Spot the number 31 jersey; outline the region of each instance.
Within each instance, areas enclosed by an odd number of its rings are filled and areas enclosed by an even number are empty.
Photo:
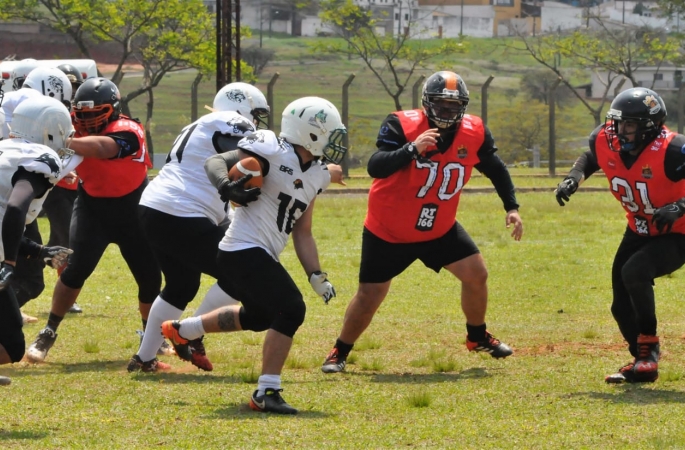
[[[235,251],[255,247],[264,248],[276,261],[285,247],[294,225],[318,194],[324,191],[330,183],[330,175],[325,164],[316,160],[302,166],[299,157],[291,145],[278,137],[271,130],[261,130],[239,141],[239,148],[247,152],[260,156],[268,162],[269,167],[264,170],[265,175],[260,197],[246,207],[236,208],[235,217],[219,246],[223,251]]]

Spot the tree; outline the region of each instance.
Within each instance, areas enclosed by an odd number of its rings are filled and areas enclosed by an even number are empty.
[[[195,67],[202,74],[213,74],[215,66],[215,46],[213,17],[209,13],[201,0],[0,0],[0,19],[18,19],[38,23],[71,36],[84,58],[93,59],[92,49],[96,43],[115,42],[120,48],[118,65],[111,79],[117,86],[124,77],[123,65],[135,61],[143,66],[143,75],[140,86],[127,93],[122,92],[122,107],[125,112],[129,112],[128,103],[140,95],[148,95],[148,109],[145,124],[149,133],[154,103],[153,90],[168,72]]]
[[[628,28],[612,29],[605,24],[600,17],[592,17],[592,22],[598,28],[590,28],[568,34],[558,33],[531,38],[520,36],[525,50],[539,63],[551,71],[561,79],[561,83],[571,89],[576,97],[581,101],[593,117],[598,126],[602,120],[601,114],[613,83],[618,77],[625,77],[634,86],[638,85],[635,75],[636,70],[645,66],[656,66],[657,70],[664,63],[679,58],[679,43],[676,38],[663,36],[659,31],[646,28]],[[596,108],[579,92],[574,89],[571,80],[573,73],[562,71],[560,60],[570,61],[572,66],[594,71],[607,73],[602,81],[605,85],[605,89],[599,96],[599,103]]]
[[[320,41],[313,49],[321,53],[338,54],[360,57],[381,84],[386,93],[393,98],[396,110],[402,110],[400,99],[415,71],[440,57],[464,52],[466,47],[462,40],[444,39],[435,46],[435,41],[423,40],[412,40],[413,35],[420,31],[418,23],[411,19],[406,25],[406,32],[394,36],[382,33],[377,30],[384,17],[375,18],[373,12],[357,5],[351,0],[321,0],[321,11],[319,15],[323,23],[331,26],[342,39],[342,41]]]

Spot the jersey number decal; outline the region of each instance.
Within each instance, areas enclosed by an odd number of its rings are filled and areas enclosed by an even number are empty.
[[[632,213],[636,213],[640,210],[640,206],[635,201],[635,196],[632,188],[628,181],[622,178],[614,177],[611,180],[611,189],[615,192],[620,194],[621,203]],[[651,215],[654,213],[654,209],[649,198],[647,183],[637,181],[635,187],[639,194],[641,203],[644,207],[643,212],[647,215]]]
[[[281,192],[278,197],[280,201],[277,218],[277,226],[279,231],[284,232],[289,235],[292,231],[296,219],[295,216],[298,210],[303,213],[307,209],[307,204],[299,200],[295,199],[292,206],[288,208],[292,200],[293,200],[291,196]]]
[[[187,144],[190,137],[197,126],[197,123],[184,129],[174,142],[171,150],[167,156],[165,163],[171,162],[172,158],[174,154],[179,164],[181,162],[184,150]]]
[[[443,179],[438,191],[437,197],[441,200],[445,201],[450,199],[456,195],[464,186],[465,168],[462,164],[453,162],[445,165],[446,166],[442,169]],[[429,171],[425,184],[419,190],[417,194],[417,198],[424,198],[435,183],[437,178],[439,164],[434,161],[426,161],[416,160],[416,167],[420,169],[428,169]],[[451,192],[447,192],[452,176],[456,177],[456,184],[454,188]]]

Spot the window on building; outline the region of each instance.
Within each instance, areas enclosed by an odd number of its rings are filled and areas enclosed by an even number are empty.
[[[662,81],[663,79],[663,73],[655,73],[654,76],[654,80],[657,81]]]
[[[513,7],[514,5],[514,0],[490,0],[490,4],[496,6],[509,6]]]

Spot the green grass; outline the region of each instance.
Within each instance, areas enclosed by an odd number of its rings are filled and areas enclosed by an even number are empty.
[[[366,203],[365,197],[325,195],[318,201],[313,225],[322,264],[339,295],[326,306],[312,291],[291,247],[287,247],[281,259],[301,288],[308,308],[306,320],[297,335],[283,375],[284,397],[302,413],[295,417],[278,417],[251,412],[246,405],[260,371],[262,333],[212,334],[204,340],[216,370],[208,374],[174,358],[162,358],[174,367],[170,374],[128,374],[124,368],[140,342],[135,330],[140,328],[135,286],[115,246],[110,247],[78,299],[85,313],[66,317],[59,330],[59,339],[43,365],[21,363],[0,367],[0,375],[11,376],[13,385],[0,389],[3,399],[0,446],[7,449],[70,448],[335,448],[455,448],[476,449],[621,448],[660,449],[685,447],[685,385],[683,378],[685,363],[685,317],[682,313],[683,271],[656,281],[657,310],[662,344],[661,378],[653,385],[607,386],[602,379],[630,359],[609,310],[611,300],[610,265],[626,221],[621,208],[609,193],[577,193],[566,207],[560,209],[550,192],[520,193],[525,232],[522,242],[514,242],[505,228],[501,203],[495,194],[463,194],[458,217],[480,247],[490,270],[488,328],[515,349],[513,357],[497,361],[484,354],[469,354],[464,345],[465,327],[459,304],[459,285],[449,273],[436,274],[417,263],[394,281],[389,294],[351,358],[345,374],[323,375],[318,368],[337,337],[347,303],[356,290],[362,225]],[[24,327],[29,344],[46,321],[55,274],[46,270],[46,291],[24,309],[40,318],[40,323]],[[190,315],[198,305],[200,294],[185,313]],[[204,278],[201,295],[212,282]]]

